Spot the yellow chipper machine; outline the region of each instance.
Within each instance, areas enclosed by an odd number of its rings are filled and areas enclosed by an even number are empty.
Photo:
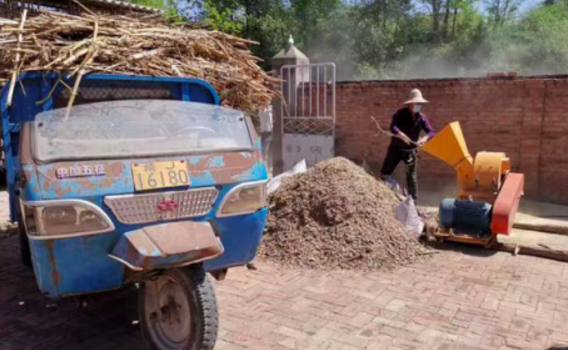
[[[459,122],[453,122],[440,131],[437,135],[424,145],[423,150],[429,154],[445,162],[454,168],[457,174],[457,197],[443,199],[439,207],[440,229],[435,235],[437,239],[489,246],[495,242],[498,234],[510,235],[516,213],[518,209],[524,186],[524,175],[511,172],[511,162],[504,152],[478,152],[474,159],[469,152]]]

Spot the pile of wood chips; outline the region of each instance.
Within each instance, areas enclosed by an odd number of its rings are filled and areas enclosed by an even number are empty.
[[[383,182],[366,173],[364,169],[344,158],[338,157],[318,163],[305,173],[297,175],[285,181],[281,186],[270,198],[270,212],[264,237],[259,252],[260,258],[290,266],[323,269],[360,269],[364,270],[390,268],[413,263],[431,252],[408,234],[400,222],[395,219],[395,209],[400,202],[392,190]]]
[[[77,77],[75,87],[67,87],[76,90],[82,76],[89,73],[129,74],[165,77],[193,77],[200,78],[212,84],[220,95],[224,105],[251,111],[267,106],[276,93],[277,80],[266,73],[256,64],[259,60],[250,53],[249,45],[257,43],[219,32],[191,28],[185,25],[167,25],[160,17],[136,18],[117,16],[87,15],[80,17],[45,11],[34,17],[23,16],[18,24],[0,24],[0,86],[6,84],[9,79],[25,71],[54,71]]]

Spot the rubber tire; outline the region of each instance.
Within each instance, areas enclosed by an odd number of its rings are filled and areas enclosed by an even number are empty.
[[[185,293],[188,298],[192,313],[191,334],[196,336],[187,345],[183,350],[213,350],[216,342],[218,331],[218,312],[215,292],[212,283],[201,265],[168,270],[164,273],[176,280],[183,288]],[[145,286],[142,282],[139,292],[138,309],[141,328],[143,336],[149,349],[154,350],[163,350],[153,343],[148,330],[149,325],[146,323],[145,310]]]
[[[24,265],[31,269],[32,269],[32,263],[31,252],[29,242],[23,222],[21,215],[18,215],[18,234],[19,238],[20,248],[21,259]]]

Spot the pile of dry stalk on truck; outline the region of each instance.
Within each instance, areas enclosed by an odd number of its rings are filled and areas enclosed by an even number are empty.
[[[276,87],[277,80],[262,70],[256,63],[260,60],[251,54],[249,47],[254,42],[219,32],[192,28],[184,24],[168,25],[161,17],[133,18],[122,16],[101,16],[93,14],[80,17],[45,11],[36,16],[27,18],[24,14],[17,24],[0,24],[0,87],[10,79],[26,71],[51,71],[76,77],[75,86],[66,86],[75,92],[82,76],[89,73],[127,74],[200,78],[212,84],[220,95],[224,105],[250,111],[268,105],[277,92]]]

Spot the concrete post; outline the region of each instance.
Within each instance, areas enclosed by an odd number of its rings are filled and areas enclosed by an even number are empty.
[[[282,110],[283,100],[294,100],[293,96],[297,93],[297,88],[302,82],[300,76],[300,70],[290,70],[290,74],[285,74],[286,76],[280,76],[282,67],[286,65],[304,65],[310,63],[310,59],[294,46],[294,41],[291,35],[284,50],[280,51],[273,59],[272,64],[272,68],[275,73],[280,79],[284,80],[282,92],[284,98],[276,98],[273,102],[273,118],[274,122],[273,137],[273,162],[274,166],[273,171],[274,175],[280,174],[284,171],[283,166],[283,134],[282,129],[283,115]],[[294,111],[296,106],[288,104],[288,111]]]

